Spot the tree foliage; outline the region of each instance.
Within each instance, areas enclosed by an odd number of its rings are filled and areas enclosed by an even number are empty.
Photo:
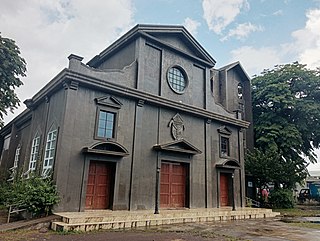
[[[271,70],[264,70],[260,76],[256,76],[252,80],[253,116],[255,139],[255,150],[248,155],[246,165],[247,171],[257,178],[266,182],[273,182],[277,185],[282,184],[287,188],[292,188],[296,182],[302,181],[308,173],[306,168],[308,164],[308,160],[313,163],[316,162],[315,148],[320,148],[320,69],[314,70],[307,69],[305,65],[295,62],[291,64],[280,65]]]
[[[15,88],[20,86],[23,84],[19,77],[24,77],[26,70],[26,63],[24,59],[20,55],[20,51],[14,40],[7,38],[2,37],[0,32],[0,128],[3,124],[3,118],[7,113],[8,108],[12,112],[19,104],[19,100],[15,92]]]

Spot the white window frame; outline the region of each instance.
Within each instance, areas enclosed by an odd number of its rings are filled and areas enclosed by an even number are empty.
[[[14,162],[13,167],[15,168],[19,167],[18,166],[20,155],[21,146],[19,144],[18,147],[16,149]]]
[[[28,173],[29,173],[36,170],[36,164],[38,156],[40,143],[40,135],[36,135],[32,142],[31,152],[30,155],[29,168]]]
[[[55,154],[56,145],[57,133],[57,129],[54,129],[49,132],[47,136],[47,140],[45,150],[45,154],[43,164],[42,175],[43,177],[47,177],[50,173],[53,167]]]

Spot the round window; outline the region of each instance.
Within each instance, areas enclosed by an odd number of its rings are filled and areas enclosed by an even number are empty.
[[[169,69],[167,76],[168,81],[169,85],[173,91],[174,91],[181,94],[181,92],[182,94],[187,86],[187,79],[185,74],[180,68],[176,67],[173,67]]]

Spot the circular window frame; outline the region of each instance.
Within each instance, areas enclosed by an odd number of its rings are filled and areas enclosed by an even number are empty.
[[[180,66],[176,65],[173,65],[168,68],[166,76],[167,76],[167,82],[171,90],[176,93],[181,95],[184,94],[189,84],[189,80],[185,70]],[[184,91],[180,91],[174,88],[170,82],[169,73],[171,69],[176,69],[180,71],[183,77],[185,82],[185,86],[183,90]]]

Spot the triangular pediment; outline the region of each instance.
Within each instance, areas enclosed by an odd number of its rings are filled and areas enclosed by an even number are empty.
[[[82,150],[83,153],[99,154],[104,155],[121,156],[125,156],[129,155],[129,153],[127,149],[125,147],[118,143],[113,141],[108,141],[104,142],[99,142],[89,147],[84,147]]]
[[[111,96],[102,96],[104,97],[95,98],[95,102],[100,105],[102,105],[112,107],[119,109],[122,107],[122,103],[115,97]]]
[[[183,26],[157,25],[140,25],[140,31],[167,45],[180,50],[205,61],[214,65],[216,61],[207,52],[197,41]]]
[[[150,41],[154,45],[161,48],[164,46],[166,46],[172,50],[177,51],[188,56],[204,63],[209,66],[213,67],[216,62],[212,57],[197,41],[183,26],[178,25],[158,25],[138,24],[119,39],[103,51],[88,62],[87,64],[92,67],[99,65],[107,56],[112,55],[112,53],[116,52],[124,46],[135,39],[140,36],[144,36],[148,42]]]
[[[185,140],[181,139],[183,140],[178,140],[171,142],[163,144],[158,144],[153,146],[154,149],[160,151],[168,151],[182,153],[188,154],[192,154],[193,155],[202,153],[201,151],[190,143]]]
[[[222,127],[218,128],[218,132],[221,134],[227,135],[231,135],[232,133],[232,131],[228,128],[225,126],[220,126]]]

